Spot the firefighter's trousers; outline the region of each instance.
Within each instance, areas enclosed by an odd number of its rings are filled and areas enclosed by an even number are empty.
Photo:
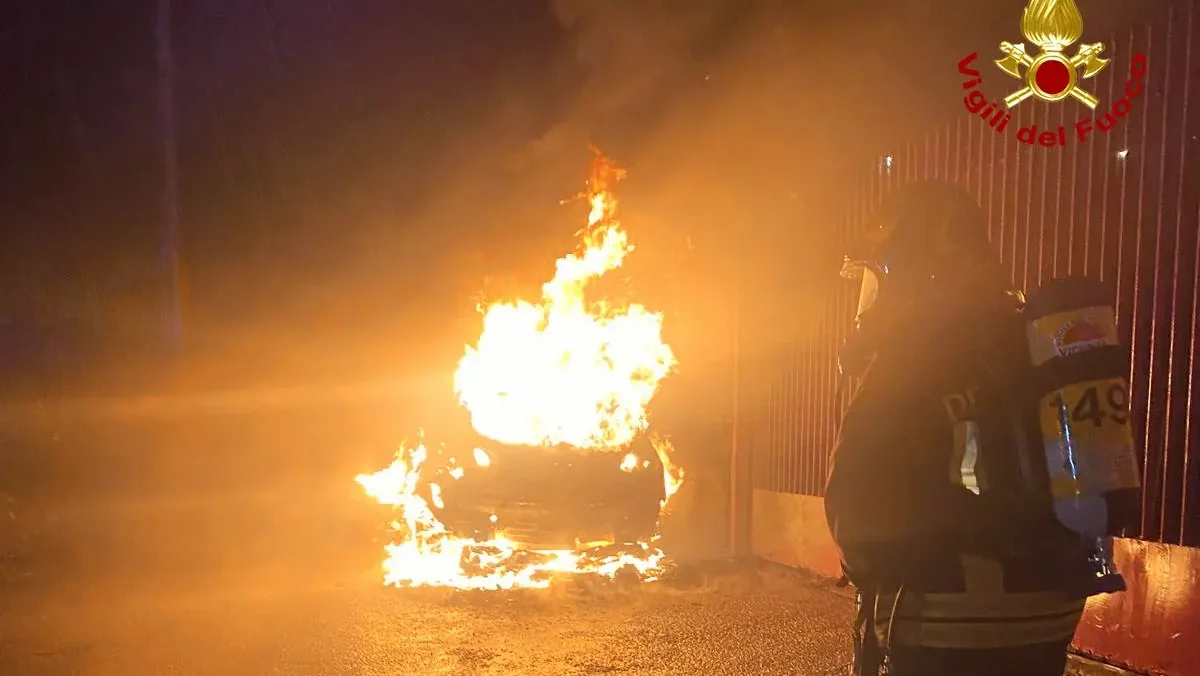
[[[877,676],[883,662],[883,653],[876,639],[874,624],[874,616],[875,594],[869,590],[866,594],[861,589],[855,588],[855,617],[852,629],[852,659],[851,676]]]
[[[1068,647],[1083,612],[1085,600],[1067,591],[1011,592],[1004,589],[1002,572],[995,561],[962,556],[967,589],[957,592],[928,592],[916,589],[878,590],[872,620],[878,644],[886,647],[886,672],[890,676],[1010,675],[1033,676],[1061,676],[1066,665]]]
[[[885,675],[893,676],[1062,676],[1065,670],[1070,639],[1055,642],[1005,648],[975,649],[952,649],[917,647],[894,645],[889,650]]]

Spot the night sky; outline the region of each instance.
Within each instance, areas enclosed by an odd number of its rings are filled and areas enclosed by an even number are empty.
[[[176,2],[173,24],[185,256],[194,300],[204,305],[207,296],[238,294],[242,303],[218,303],[223,311],[254,310],[247,284],[263,290],[304,267],[315,283],[384,227],[382,222],[412,211],[437,175],[436,158],[454,130],[478,115],[503,73],[516,74],[514,85],[548,101],[555,93],[540,74],[561,43],[558,24],[543,2],[506,2],[507,13],[485,9],[495,3],[297,2]],[[154,293],[162,231],[162,193],[154,2],[75,2],[50,0],[28,3],[4,25],[5,132],[2,191],[7,304],[28,305],[27,295],[55,293],[54,304],[72,302],[80,284],[133,300]]]
[[[795,219],[786,202],[816,191],[822,178],[957,105],[954,64],[963,54],[1015,35],[1022,3],[800,2],[765,0],[174,0],[173,30],[185,335],[317,335],[334,328],[412,338],[414,327],[434,342],[459,334],[484,279],[514,273],[536,284],[570,243],[579,215],[559,205],[585,178],[588,142],[596,142],[635,169],[628,194],[648,213],[640,232],[664,262],[683,239],[720,232],[703,218],[717,207],[678,210],[686,194],[706,193],[760,219]],[[0,33],[4,130],[0,166],[1,276],[0,315],[12,324],[67,322],[104,335],[158,335],[169,322],[156,33],[157,0],[25,0],[8,9]],[[1089,34],[1125,25],[1138,11],[1132,3],[1080,1]],[[719,279],[726,271],[709,262],[707,276]]]

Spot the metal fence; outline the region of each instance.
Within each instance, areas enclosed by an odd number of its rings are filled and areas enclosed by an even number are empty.
[[[1200,546],[1200,387],[1200,365],[1197,358],[1200,292],[1200,27],[1198,0],[1182,0],[1164,8],[1161,15],[1106,42],[1112,73],[1094,86],[1101,101],[1097,117],[1121,97],[1133,54],[1147,55],[1145,90],[1134,102],[1130,114],[1105,133],[1093,132],[1085,144],[1072,138],[1066,147],[1045,148],[1017,143],[1013,131],[1031,125],[1055,131],[1062,124],[1070,135],[1081,108],[1069,102],[1054,105],[1030,100],[1016,107],[1007,134],[995,133],[984,121],[966,112],[925,136],[879,158],[863,184],[858,201],[837,227],[836,240],[843,243],[857,232],[870,209],[891,187],[920,178],[950,179],[969,188],[988,211],[990,235],[1017,287],[1029,289],[1055,276],[1083,273],[1107,282],[1115,289],[1121,337],[1132,346],[1132,403],[1144,468],[1143,539]],[[793,336],[783,353],[774,355],[773,374],[753,425],[754,481],[759,489],[821,495],[838,418],[847,403],[852,384],[839,382],[835,369],[837,347],[852,321],[854,288],[830,285],[810,329]]]

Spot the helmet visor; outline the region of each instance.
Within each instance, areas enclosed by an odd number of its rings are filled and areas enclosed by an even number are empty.
[[[847,259],[844,264],[840,275],[846,278],[860,280],[860,288],[856,313],[856,317],[861,317],[875,305],[878,299],[882,277],[886,272],[886,267],[876,265],[860,260],[853,260]]]

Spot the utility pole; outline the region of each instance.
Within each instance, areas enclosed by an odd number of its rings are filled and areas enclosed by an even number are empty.
[[[182,335],[182,273],[179,254],[180,245],[179,173],[175,113],[175,65],[172,44],[172,11],[171,0],[157,0],[156,32],[158,76],[158,105],[160,142],[163,176],[163,188],[161,200],[161,213],[163,220],[163,235],[161,261],[165,264],[168,281],[167,299],[168,323],[171,338],[177,343]]]

